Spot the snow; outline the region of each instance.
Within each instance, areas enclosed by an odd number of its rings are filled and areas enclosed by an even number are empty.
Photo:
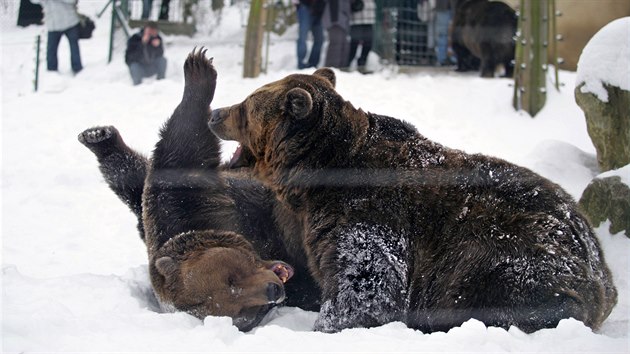
[[[630,91],[630,17],[625,17],[613,21],[606,25],[592,37],[583,50],[577,66],[577,73],[576,86],[584,85],[580,90],[584,93],[589,92],[596,95],[602,102],[608,102],[608,94],[603,84],[614,86],[626,91]]]
[[[311,331],[318,315],[295,308],[279,308],[269,315],[263,325],[248,333],[240,333],[227,318],[207,317],[203,322],[183,313],[160,313],[148,280],[146,252],[136,230],[136,219],[106,186],[93,155],[77,141],[77,134],[90,126],[115,125],[129,145],[148,155],[157,141],[158,130],[180,100],[183,86],[182,62],[194,46],[207,46],[220,75],[213,106],[218,107],[238,103],[257,87],[295,72],[295,26],[281,38],[273,37],[268,74],[255,79],[242,79],[243,12],[237,7],[224,10],[218,30],[193,37],[166,36],[167,78],[161,81],[150,80],[138,87],[133,87],[123,60],[124,40],[116,40],[114,62],[107,64],[109,13],[98,20],[95,15],[105,4],[106,0],[80,1],[79,10],[97,21],[93,39],[80,41],[84,70],[74,78],[71,73],[67,41],[63,38],[59,51],[60,74],[47,73],[41,64],[40,91],[32,92],[35,35],[46,35],[43,26],[15,27],[19,1],[4,2],[0,14],[2,123],[1,186],[2,208],[2,352],[16,352],[354,352],[628,352],[630,307],[628,292],[630,240],[621,234],[611,235],[605,222],[596,229],[619,291],[619,303],[601,329],[595,332],[574,319],[563,320],[557,327],[527,335],[516,329],[487,328],[474,319],[446,333],[425,334],[404,327],[398,322],[371,329],[349,329],[333,335]],[[381,68],[375,55],[370,56],[367,66],[378,71],[371,76],[337,71],[338,91],[348,100],[367,111],[395,116],[413,124],[427,137],[454,148],[497,156],[533,169],[564,187],[577,199],[590,180],[598,174],[594,148],[588,136],[584,116],[574,101],[572,89],[549,90],[547,104],[535,119],[511,108],[511,80],[478,78],[476,73],[458,74],[449,71],[427,70],[404,74],[390,68]],[[576,73],[560,72],[565,87],[575,87]],[[225,157],[230,155],[235,145],[226,143]]]
[[[605,178],[609,177],[618,176],[621,180],[621,182],[627,186],[630,186],[630,165],[626,165],[626,166],[613,170],[605,172],[600,175],[596,176],[599,178]]]

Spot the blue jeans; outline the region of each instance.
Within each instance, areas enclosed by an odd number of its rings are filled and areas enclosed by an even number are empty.
[[[449,25],[451,18],[451,11],[436,11],[435,28],[436,57],[438,64],[444,64],[447,62],[448,38],[448,33]]]
[[[144,64],[133,62],[129,64],[129,69],[132,80],[134,85],[139,85],[142,81],[143,77],[144,78],[150,77],[157,74],[157,79],[159,80],[164,79],[167,65],[167,61],[165,57],[155,58],[155,60],[149,64]]]
[[[74,73],[77,73],[82,70],[82,66],[79,45],[79,24],[63,31],[48,31],[47,54],[47,69],[50,71],[58,71],[58,55],[57,57],[58,48],[61,38],[64,34],[68,39],[70,47],[71,66]]]
[[[297,14],[299,27],[298,31],[297,48],[297,53],[298,69],[301,69],[309,67],[316,67],[319,63],[324,36],[321,18],[315,18],[311,15],[310,8],[301,4],[297,8]],[[312,32],[313,38],[313,43],[308,61],[304,62],[307,52],[307,40],[309,32]]]

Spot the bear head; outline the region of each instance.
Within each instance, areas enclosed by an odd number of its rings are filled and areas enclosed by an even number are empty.
[[[238,234],[231,232],[206,231],[181,234],[166,243],[152,260],[151,275],[157,295],[162,305],[186,312],[200,319],[210,316],[227,316],[232,318],[234,325],[243,331],[248,331],[258,324],[271,308],[285,300],[284,283],[295,274],[292,267],[282,261],[269,261],[261,260],[248,241]]]
[[[247,152],[247,159],[253,160],[254,174],[264,182],[267,182],[277,193],[279,186],[287,185],[290,171],[299,169],[308,170],[330,168],[342,168],[346,160],[343,152],[350,152],[355,147],[355,137],[361,137],[367,128],[366,114],[361,110],[356,109],[335,91],[335,73],[326,67],[315,71],[312,75],[294,74],[260,87],[239,104],[213,110],[208,124],[211,130],[220,138],[226,140],[235,140],[241,144],[243,152]]]

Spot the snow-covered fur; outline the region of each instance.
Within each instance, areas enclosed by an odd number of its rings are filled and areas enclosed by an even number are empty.
[[[294,241],[305,245],[311,271],[323,289],[322,308],[315,326],[318,331],[332,332],[351,327],[369,327],[392,321],[402,321],[423,331],[446,330],[474,317],[491,326],[516,326],[527,332],[556,325],[561,319],[573,317],[596,329],[615,306],[617,294],[608,268],[593,232],[570,196],[557,185],[529,170],[502,160],[482,155],[471,155],[432,142],[401,120],[357,110],[336,92],[334,71],[323,68],[310,75],[295,74],[261,87],[239,104],[212,111],[210,127],[221,138],[238,141],[253,153],[255,175],[276,192],[278,198],[303,220],[303,228]]]

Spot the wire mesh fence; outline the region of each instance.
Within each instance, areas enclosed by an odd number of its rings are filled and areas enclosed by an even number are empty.
[[[383,0],[377,2],[377,11],[374,44],[375,52],[379,54],[385,63],[409,66],[430,65],[435,64],[435,53],[432,36],[434,23],[432,13],[423,12],[416,0]]]

